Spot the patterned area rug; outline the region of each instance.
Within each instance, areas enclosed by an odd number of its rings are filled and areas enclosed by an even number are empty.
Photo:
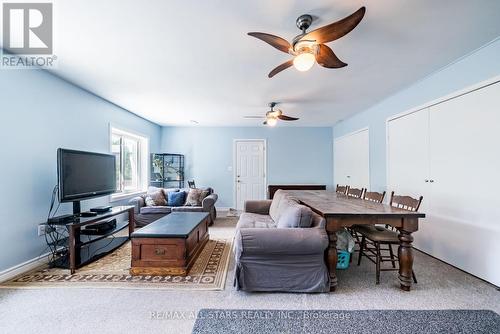
[[[113,288],[136,289],[207,290],[223,290],[225,285],[232,245],[231,239],[214,239],[208,241],[187,276],[131,276],[129,272],[131,257],[131,244],[128,242],[113,252],[98,260],[77,270],[72,276],[67,269],[51,268],[42,268],[19,276],[0,285],[0,288],[55,288],[59,287],[70,288]]]

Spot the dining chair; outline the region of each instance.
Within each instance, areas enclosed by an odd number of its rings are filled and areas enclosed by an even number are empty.
[[[386,192],[381,193],[377,192],[370,192],[365,189],[363,197],[364,200],[377,203],[382,203],[384,199]],[[357,233],[355,229],[358,225],[355,225],[350,228],[348,228],[348,229],[352,236],[355,240],[355,245],[359,246],[358,247],[358,251],[359,253],[361,242],[361,238],[362,236],[358,233]],[[350,259],[352,262],[352,255]]]
[[[383,203],[384,198],[386,193],[385,190],[383,193],[375,192],[368,192],[366,189],[363,198],[365,200],[378,203]]]
[[[363,256],[376,264],[376,284],[380,284],[380,271],[391,271],[398,270],[396,263],[399,259],[393,250],[392,245],[399,245],[399,238],[397,230],[392,230],[386,227],[369,225],[357,225],[352,229],[361,235],[361,241],[359,246],[358,267],[360,264]],[[414,212],[418,210],[423,199],[423,195],[417,199],[407,196],[394,195],[394,190],[391,194],[390,205],[402,209]],[[382,262],[391,262],[393,268],[381,268]],[[414,271],[412,271],[413,282],[418,283]],[[390,255],[385,255],[381,252],[388,252]],[[382,246],[388,246],[384,249]]]
[[[337,184],[336,187],[336,193],[346,194],[348,192],[349,188],[349,186],[348,185],[344,186],[341,186]]]
[[[191,188],[196,188],[195,183],[195,181],[193,180],[188,180],[188,187]]]
[[[362,198],[363,194],[365,190],[364,188],[359,189],[357,188],[351,188],[349,187],[347,191],[347,196],[349,197],[358,198]]]

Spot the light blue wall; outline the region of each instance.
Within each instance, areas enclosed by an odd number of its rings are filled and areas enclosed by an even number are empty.
[[[500,39],[497,40],[418,82],[368,109],[349,118],[333,126],[333,136],[336,138],[365,127],[369,127],[370,139],[370,182],[373,190],[378,191],[386,190],[386,119],[391,116],[419,106],[436,99],[488,79],[500,75]]]
[[[45,250],[44,238],[37,236],[37,225],[46,219],[51,193],[56,181],[56,151],[59,147],[102,152],[109,152],[109,123],[150,136],[151,150],[158,151],[160,143],[161,128],[60,79],[40,70],[2,70],[0,74],[0,160],[0,176],[1,180],[0,203],[0,271],[41,255]],[[84,209],[96,204],[106,202],[108,197],[97,200],[86,201],[82,203]],[[71,204],[63,204],[59,213],[69,212]]]
[[[212,186],[220,196],[217,205],[221,207],[234,207],[233,200],[233,171],[228,171],[228,167],[233,165],[233,139],[267,139],[267,149],[268,183],[310,183],[332,185],[333,174],[332,167],[332,154],[333,146],[331,128],[322,127],[278,127],[274,128],[264,127],[164,127],[162,131],[162,152],[171,153],[180,153],[186,155],[186,179],[194,179],[197,185],[204,186]]]

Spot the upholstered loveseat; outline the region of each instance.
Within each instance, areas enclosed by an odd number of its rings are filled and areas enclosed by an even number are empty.
[[[275,193],[273,200],[247,201],[245,205],[245,212],[241,214],[236,231],[234,252],[236,261],[235,276],[235,285],[238,290],[254,291],[324,292],[329,292],[329,274],[324,260],[325,252],[328,246],[328,237],[325,230],[325,220],[305,206],[301,205],[284,191],[280,190]]]
[[[129,205],[134,205],[134,217],[136,226],[141,227],[146,225],[163,217],[172,212],[206,212],[210,213],[210,226],[216,220],[216,213],[215,204],[218,198],[217,194],[215,194],[212,188],[201,188],[208,191],[208,195],[202,201],[200,206],[189,206],[185,205],[179,206],[171,206],[167,204],[166,206],[146,206],[146,195],[135,197],[130,200]],[[190,189],[188,188],[163,188],[163,193],[184,191],[184,192],[188,193]],[[151,186],[148,192],[155,190]]]

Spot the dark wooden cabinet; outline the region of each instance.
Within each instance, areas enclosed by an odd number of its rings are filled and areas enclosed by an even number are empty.
[[[133,275],[175,275],[186,276],[191,267],[209,239],[208,226],[209,223],[208,214],[204,213],[173,213],[139,230],[132,234],[132,256],[130,273]],[[178,228],[186,230],[180,232],[174,225],[181,225],[184,221],[184,224]],[[204,215],[203,219],[199,221],[199,217]],[[171,227],[174,226],[175,232]]]

